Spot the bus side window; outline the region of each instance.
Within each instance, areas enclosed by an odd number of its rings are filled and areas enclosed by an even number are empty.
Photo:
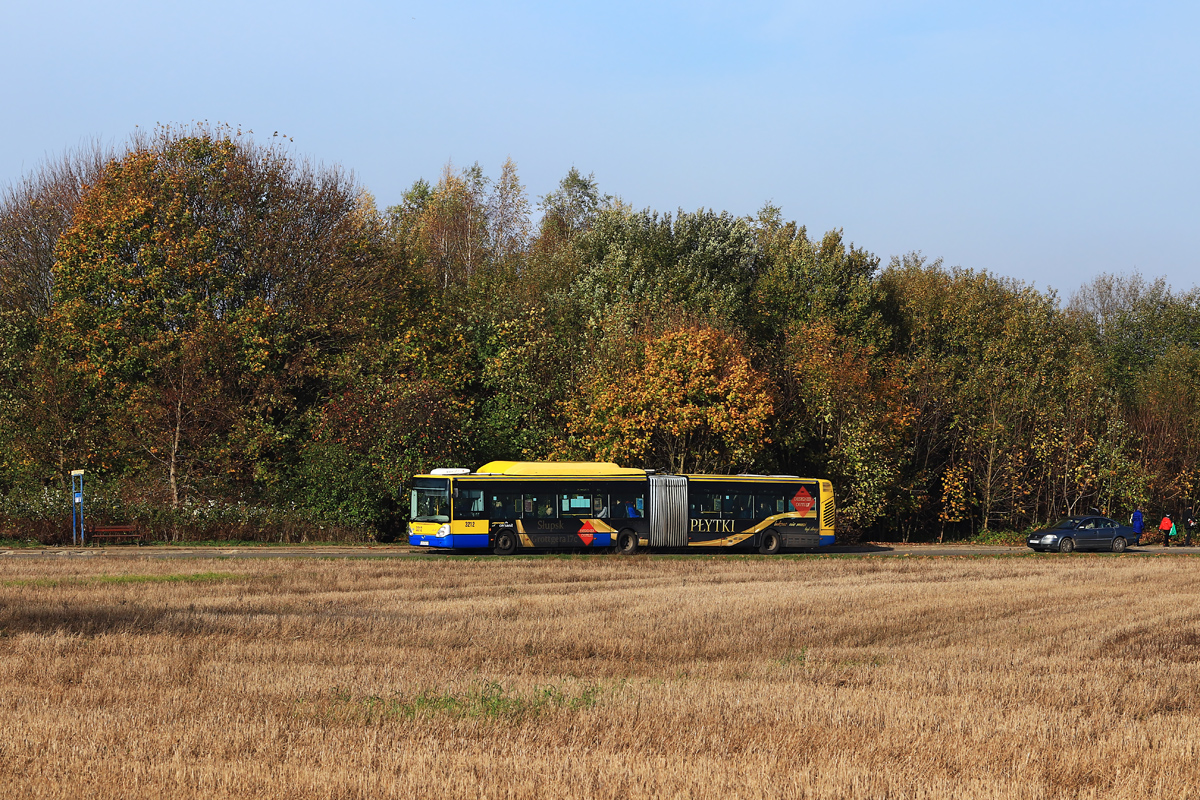
[[[608,519],[636,519],[644,516],[644,497],[642,493],[628,490],[624,491],[617,490],[611,493]]]
[[[533,510],[526,515],[540,519],[553,519],[557,517],[558,494],[550,492],[525,494],[526,508]]]
[[[585,517],[591,513],[592,503],[592,496],[589,494],[577,493],[565,493],[561,495],[561,507],[560,509],[562,516]]]
[[[484,493],[482,489],[461,489],[454,503],[454,514],[457,519],[487,519],[484,503]]]
[[[753,513],[753,496],[748,494],[730,494],[723,497],[723,514],[726,519],[748,519],[752,517]]]
[[[718,518],[722,515],[723,493],[700,490],[689,492],[689,513],[692,518]]]
[[[489,503],[490,517],[493,521],[521,519],[522,499],[521,494],[503,493],[491,493]]]
[[[787,500],[787,495],[779,491],[766,490],[756,494],[755,499],[756,518],[760,519],[784,513],[793,510]]]

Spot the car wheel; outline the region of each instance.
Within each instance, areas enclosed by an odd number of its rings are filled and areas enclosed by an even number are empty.
[[[640,542],[638,534],[631,530],[623,530],[618,534],[616,548],[616,552],[622,555],[633,555],[638,551]]]
[[[1060,540],[1058,549],[1060,553],[1071,553],[1075,548],[1075,540],[1069,537],[1065,537]]]
[[[1125,551],[1127,546],[1127,541],[1122,537],[1116,537],[1112,543],[1112,552],[1117,553],[1121,553]]]
[[[776,555],[782,550],[782,542],[779,533],[773,529],[769,529],[762,534],[760,541],[759,550],[760,554],[767,555]]]
[[[513,555],[517,549],[517,538],[515,532],[509,529],[503,529],[496,534],[494,546],[494,554],[503,556]]]

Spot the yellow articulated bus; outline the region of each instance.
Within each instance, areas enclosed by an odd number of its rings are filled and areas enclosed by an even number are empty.
[[[492,461],[475,472],[465,469],[435,469],[429,474],[413,476],[408,544],[421,548],[490,549],[503,556],[522,549],[613,548],[619,553],[632,554],[644,548],[739,548],[772,555],[787,549],[820,547],[834,544],[835,505],[830,481],[786,475],[669,475],[602,462],[532,462]]]

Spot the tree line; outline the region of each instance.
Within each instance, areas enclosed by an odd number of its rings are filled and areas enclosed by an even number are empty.
[[[120,148],[86,147],[47,163],[7,188],[0,200],[0,522],[9,535],[61,536],[70,469],[85,468],[94,515],[139,519],[171,538],[391,538],[405,528],[409,476],[437,466],[475,466],[491,459],[602,459],[660,470],[818,475],[834,480],[842,536],[928,538],[1024,528],[1094,506],[1121,516],[1139,505],[1153,512],[1188,508],[1196,494],[1200,438],[1200,295],[1135,275],[1101,275],[1062,302],[1057,295],[998,275],[945,265],[912,253],[883,262],[833,230],[816,237],[768,203],[753,215],[634,209],[573,168],[550,194],[531,200],[511,159],[493,179],[477,164],[413,183],[398,205],[384,209],[344,171],[300,160],[275,137],[264,143],[231,128],[192,127],[137,135]]]

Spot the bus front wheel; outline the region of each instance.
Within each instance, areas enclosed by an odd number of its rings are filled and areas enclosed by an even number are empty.
[[[636,532],[629,530],[625,530],[618,533],[616,548],[616,552],[622,555],[633,555],[639,550],[639,537]]]
[[[517,540],[516,535],[512,530],[505,529],[497,532],[494,542],[494,554],[504,556],[515,554],[517,547]]]
[[[782,541],[779,533],[773,529],[769,529],[763,533],[760,540],[759,549],[760,554],[769,555],[775,555],[782,551]]]

